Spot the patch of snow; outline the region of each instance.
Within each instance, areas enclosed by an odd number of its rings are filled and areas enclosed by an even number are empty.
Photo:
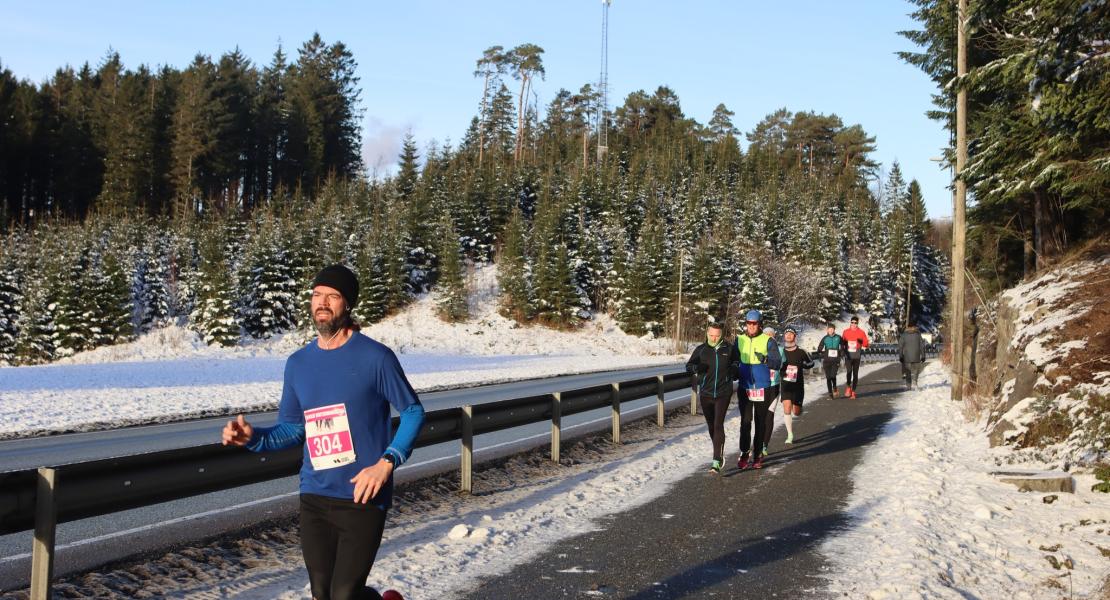
[[[854,598],[1059,598],[1072,585],[1076,597],[1089,597],[1110,573],[1110,565],[1099,549],[1107,546],[1106,529],[1110,519],[1110,495],[1089,491],[1094,477],[1077,475],[1077,494],[1059,494],[1051,505],[1043,501],[1047,494],[1024,492],[989,475],[997,469],[983,433],[972,423],[964,422],[958,410],[937,410],[951,403],[948,374],[934,362],[921,374],[921,393],[902,395],[896,403],[895,415],[881,438],[868,449],[862,463],[853,471],[854,490],[846,507],[852,516],[852,528],[822,544],[821,550],[831,564],[829,595]],[[1061,563],[1070,558],[1074,568],[1054,568],[1048,556]]]

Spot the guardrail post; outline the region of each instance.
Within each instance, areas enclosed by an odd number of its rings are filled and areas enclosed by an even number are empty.
[[[473,410],[471,405],[466,405],[462,407],[461,456],[461,491],[465,494],[470,494],[472,489],[473,445],[473,425],[472,418]]]
[[[56,520],[56,500],[55,496],[56,470],[51,468],[39,468],[37,481],[35,527],[32,555],[31,583],[30,598],[34,600],[48,600],[51,596],[51,584],[55,544]]]
[[[611,399],[612,413],[612,437],[614,445],[620,445],[620,382],[612,383]]]
[[[657,375],[657,424],[660,428],[664,427],[665,409],[665,396],[664,375]]]
[[[691,415],[697,415],[697,402],[699,391],[699,386],[696,385],[692,387],[691,397],[690,410]]]
[[[561,432],[561,392],[556,392],[552,394],[552,411],[551,434],[551,457],[553,462],[558,464],[560,460]]]

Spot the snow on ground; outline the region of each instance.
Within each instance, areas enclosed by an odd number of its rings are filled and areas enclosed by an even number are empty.
[[[542,452],[530,459],[510,460],[499,476],[477,470],[474,485],[478,494],[467,498],[448,491],[430,500],[407,498],[403,487],[398,489],[398,498],[368,583],[381,590],[395,588],[413,598],[449,598],[466,592],[481,579],[503,573],[541,553],[555,541],[600,528],[600,518],[645,504],[665,493],[676,482],[693,474],[703,476],[712,452],[702,417],[678,414],[662,435],[652,424],[622,432],[622,446],[614,448],[601,436],[592,448],[580,442],[564,450],[564,457],[576,456],[560,466],[551,465]],[[231,561],[227,556],[196,564],[195,557],[203,553],[185,551],[162,558],[164,564],[140,566],[140,572],[166,574],[144,582],[144,592],[171,598],[233,598],[239,600],[307,600],[311,597],[298,545],[280,533],[265,537],[278,541],[261,554],[256,547],[249,547],[251,566],[244,571],[223,571]],[[809,402],[821,402],[825,395],[823,378],[808,383]],[[741,422],[735,409],[725,428],[735,436]],[[886,365],[862,366],[861,376]],[[766,475],[774,475],[781,467],[765,468]],[[781,428],[781,405],[775,423]],[[445,487],[454,488],[454,473]],[[127,579],[105,573],[106,579]],[[182,571],[182,577],[174,577],[174,569]],[[259,544],[257,537],[244,545]],[[660,514],[662,520],[674,515]]]
[[[311,338],[301,331],[229,349],[206,346],[195,333],[175,326],[152,332],[131,343],[96,349],[47,366],[0,367],[0,439],[99,429],[273,409],[279,400],[285,358]],[[608,316],[599,316],[576,332],[559,332],[537,327],[524,327],[496,313],[497,286],[494,267],[484,267],[472,275],[471,321],[448,325],[434,315],[434,298],[427,295],[399,314],[368,327],[364,332],[398,351],[401,363],[418,392],[565,374],[572,374],[664,364],[686,359],[667,342],[625,335]]]
[[[992,457],[1006,449],[990,449],[980,427],[965,421],[950,399],[949,375],[934,361],[921,377],[922,391],[900,396],[894,418],[854,472],[855,489],[848,504],[855,527],[825,543],[822,549],[833,566],[830,590],[844,597],[877,599],[934,598],[999,598],[1022,599],[1084,597],[1094,594],[1110,572],[1110,495],[1090,491],[1093,476],[1076,476],[1077,494],[1020,492],[1015,486],[997,481],[988,473],[998,469]]]

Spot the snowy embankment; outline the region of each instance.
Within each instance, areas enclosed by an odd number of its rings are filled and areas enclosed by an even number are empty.
[[[227,349],[207,347],[194,332],[171,326],[142,337],[134,342],[90,351],[51,365],[0,368],[0,439],[99,429],[275,409],[279,398],[285,358],[309,339],[303,331]],[[366,328],[363,332],[395,349],[414,387],[420,392],[543,377],[665,364],[685,359],[667,342],[626,336],[608,316],[602,315],[572,333],[525,327],[496,313],[498,291],[494,267],[484,267],[471,276],[471,320],[451,325],[434,316],[434,296],[424,296],[403,312]]]
[[[1106,301],[1106,285],[1110,278],[1110,255],[1097,247],[1086,256],[1046,272],[1036,278],[1006,291],[987,307],[980,307],[978,323],[982,331],[974,361],[979,375],[972,398],[981,414],[993,445],[1008,445],[1015,450],[1004,457],[1006,462],[1049,464],[1061,469],[1086,468],[1105,460],[1110,452],[1110,306]]]
[[[1110,571],[1110,495],[1091,491],[1094,476],[1078,475],[1076,494],[1023,492],[990,476],[1007,447],[991,449],[979,423],[967,423],[950,397],[949,375],[938,362],[931,363],[921,377],[921,391],[900,395],[893,419],[853,473],[855,488],[848,505],[854,528],[826,542],[822,549],[833,566],[829,590],[848,598],[892,599],[981,598],[1035,599],[1068,597],[1083,598],[1097,592]]]

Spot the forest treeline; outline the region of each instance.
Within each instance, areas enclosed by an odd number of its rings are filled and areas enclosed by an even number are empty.
[[[40,86],[18,80],[6,69],[0,75],[0,107],[17,120],[3,124],[4,247],[0,255],[0,363],[21,364],[50,361],[173,323],[196,329],[208,343],[232,345],[247,337],[263,338],[303,326],[310,276],[323,264],[342,261],[354,267],[364,284],[357,318],[373,323],[432,288],[443,319],[466,318],[466,272],[471,264],[498,263],[503,314],[523,322],[570,329],[599,312],[611,313],[629,333],[697,337],[708,319],[734,323],[741,309],[761,308],[773,323],[812,321],[868,310],[874,327],[895,331],[909,320],[932,330],[940,321],[946,290],[946,257],[928,242],[934,237],[919,186],[894,163],[884,175],[872,157],[876,140],[859,124],[847,124],[834,114],[777,110],[741,133],[723,102],[704,125],[684,113],[677,92],[665,86],[633,92],[600,119],[597,89],[559,90],[545,106],[537,106],[530,88],[545,76],[542,47],[491,47],[475,59],[475,115],[456,147],[405,139],[395,174],[383,179],[366,178],[358,154],[360,96],[354,58],[341,43],[328,44],[315,35],[288,62],[281,49],[262,70],[236,50],[215,61],[200,55],[187,68],[127,69],[113,52],[95,68],[63,69]],[[600,128],[606,128],[607,152],[595,150]]]

